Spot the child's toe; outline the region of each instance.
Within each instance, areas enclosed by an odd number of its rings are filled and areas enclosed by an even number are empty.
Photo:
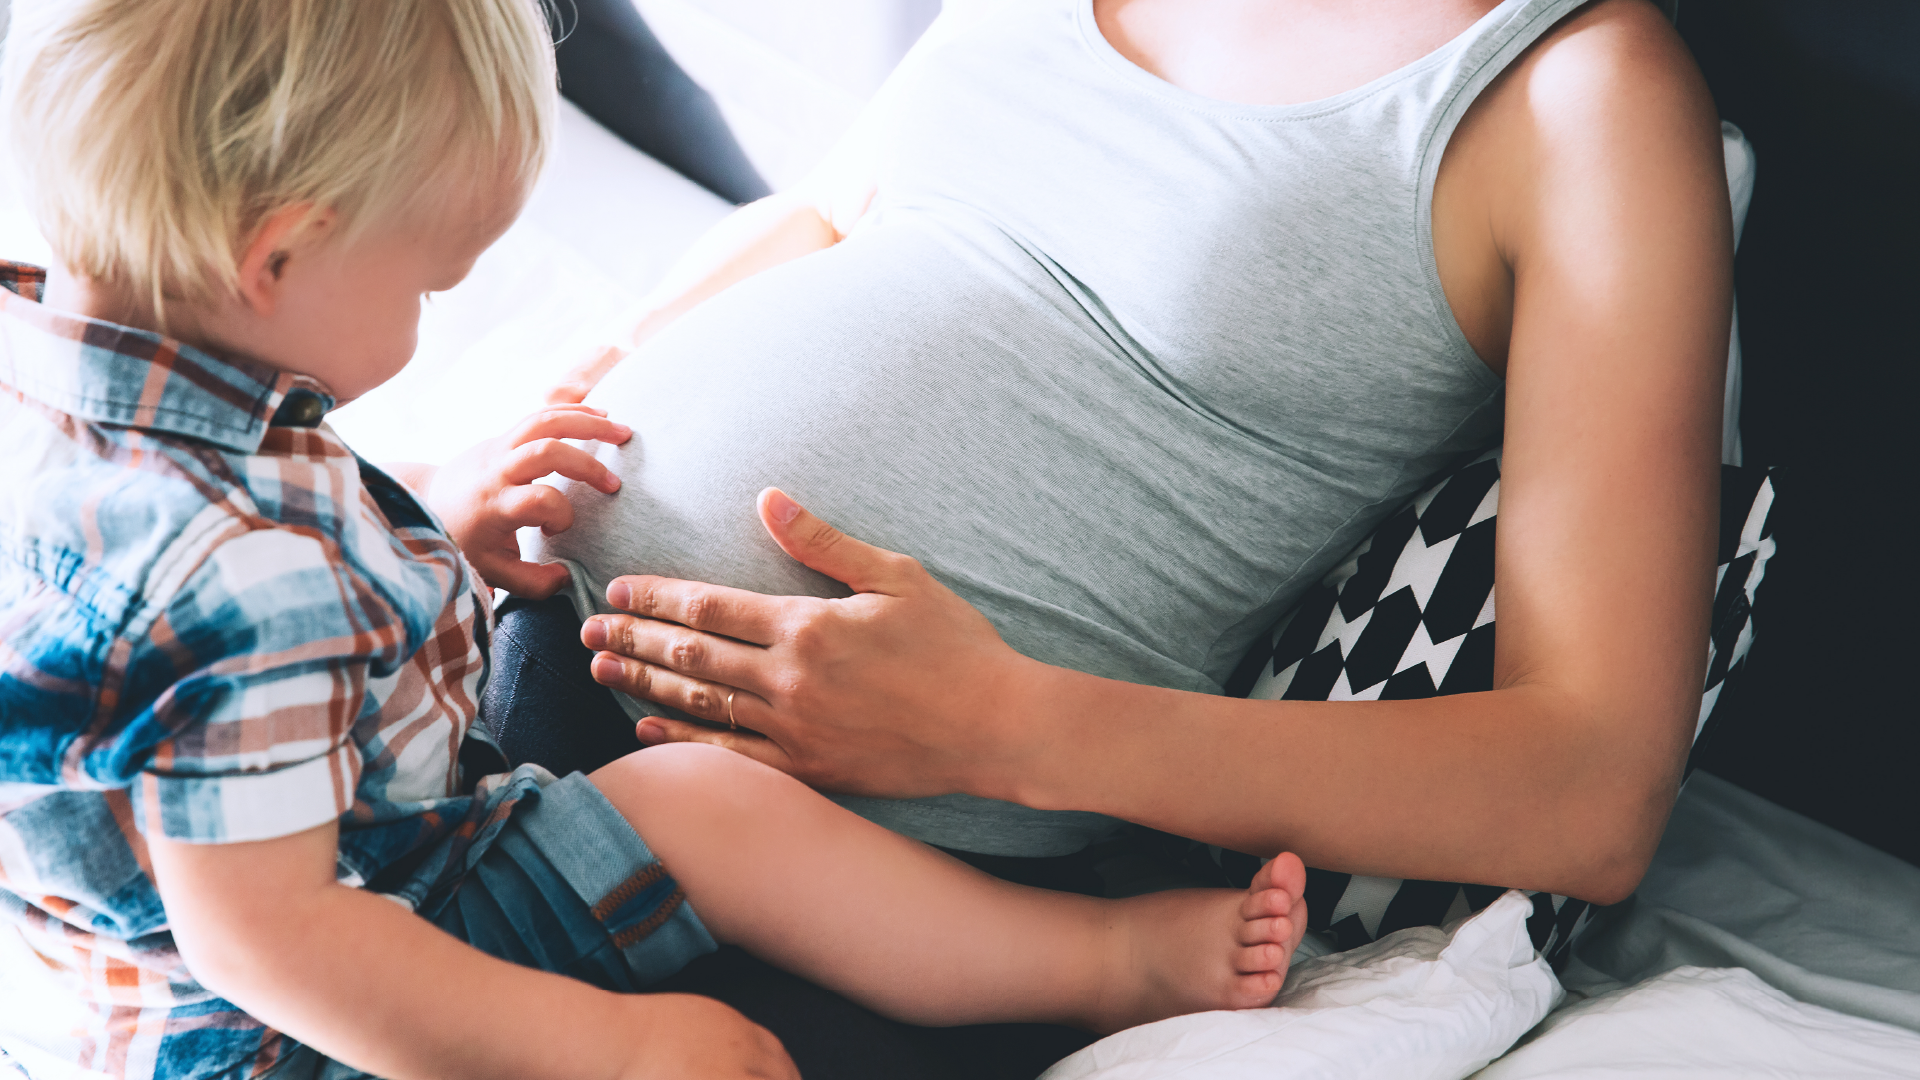
[[[1283,943],[1265,942],[1238,949],[1235,959],[1235,970],[1244,975],[1278,971],[1284,967],[1291,953]]]
[[[1284,916],[1279,916],[1246,921],[1241,926],[1237,936],[1238,944],[1249,946],[1267,943],[1284,944],[1293,937],[1293,927],[1290,919]]]
[[[1303,893],[1305,886],[1305,868],[1298,856],[1290,852],[1283,852],[1265,864],[1256,875],[1251,885],[1252,890],[1277,889],[1296,897]]]
[[[1270,1005],[1284,984],[1284,978],[1278,971],[1263,971],[1238,977],[1235,989],[1235,1008],[1258,1008]]]
[[[1279,889],[1271,888],[1247,893],[1240,906],[1240,914],[1242,918],[1250,920],[1289,914],[1295,903],[1295,898],[1284,891]]]

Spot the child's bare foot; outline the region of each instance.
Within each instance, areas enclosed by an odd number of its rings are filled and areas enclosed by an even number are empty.
[[[1110,950],[1095,1009],[1083,1022],[1103,1034],[1189,1012],[1264,1007],[1277,995],[1305,929],[1304,868],[1298,857],[1285,852],[1261,868],[1244,894],[1220,889],[1174,890],[1127,899],[1113,906],[1108,931]]]

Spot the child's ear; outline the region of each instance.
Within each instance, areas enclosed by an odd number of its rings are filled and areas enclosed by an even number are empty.
[[[282,209],[266,219],[242,253],[238,269],[238,292],[245,303],[259,315],[270,316],[276,306],[286,265],[299,249],[309,245],[331,226],[332,213],[323,210],[316,214],[311,204],[300,204]]]

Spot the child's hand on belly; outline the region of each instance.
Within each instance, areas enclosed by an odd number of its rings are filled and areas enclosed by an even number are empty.
[[[538,565],[521,559],[515,530],[536,525],[549,535],[564,531],[573,523],[573,506],[556,488],[533,482],[554,472],[611,494],[620,487],[620,479],[584,449],[567,444],[563,439],[595,440],[619,446],[631,437],[631,428],[608,420],[604,411],[577,403],[543,407],[505,435],[476,444],[436,471],[426,499],[486,584],[534,599],[544,599],[563,587],[570,578],[566,568],[557,564]]]

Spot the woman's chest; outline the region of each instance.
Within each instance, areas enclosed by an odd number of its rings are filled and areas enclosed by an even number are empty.
[[[907,87],[881,178],[878,216],[919,214],[980,221],[1008,236],[1073,293],[1115,341],[1175,393],[1248,430],[1262,430],[1299,403],[1274,400],[1276,394],[1310,385],[1427,380],[1483,391],[1488,372],[1459,337],[1434,277],[1422,230],[1419,141],[1430,118],[1418,99],[1378,94],[1331,116],[1244,112],[1223,103],[1163,97],[1151,76],[1102,54],[1091,27],[1051,5],[1055,14],[951,49]]]

